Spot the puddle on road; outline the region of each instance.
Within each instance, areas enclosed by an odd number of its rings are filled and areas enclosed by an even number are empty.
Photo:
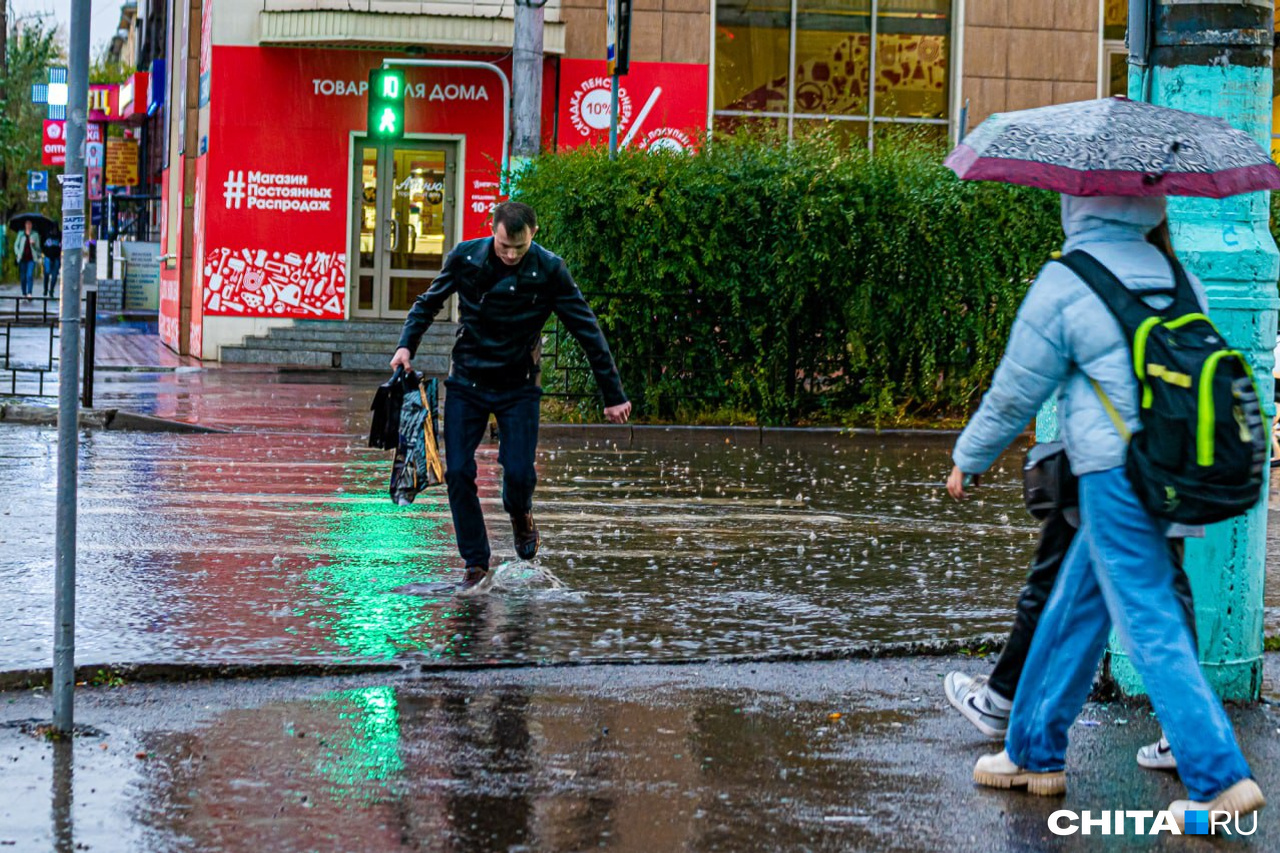
[[[950,437],[862,437],[793,446],[740,446],[718,436],[623,449],[604,442],[542,442],[535,513],[545,541],[537,564],[563,583],[562,590],[504,590],[470,599],[451,594],[460,573],[444,489],[427,490],[412,507],[395,507],[385,493],[391,460],[363,446],[364,413],[358,388],[318,384],[294,389],[273,404],[270,386],[234,411],[249,423],[292,406],[295,431],[196,436],[89,432],[82,441],[77,659],[83,661],[384,659],[411,656],[476,660],[556,660],[616,657],[654,658],[803,651],[860,641],[962,637],[1006,630],[1038,531],[1021,506],[1016,460],[1009,455],[971,502],[958,506],[944,497]],[[8,614],[0,631],[0,660],[7,669],[47,665],[51,659],[55,433],[45,429],[0,427],[0,481],[15,485],[0,496],[0,603]],[[497,563],[515,557],[501,503],[495,445],[480,448],[480,487]],[[1280,594],[1268,589],[1267,630],[1280,629]],[[222,391],[233,401],[243,392],[230,385]],[[200,405],[213,407],[218,394],[206,393]],[[395,594],[408,584],[427,594]]]
[[[49,743],[7,744],[1,752],[22,755],[24,787],[0,809],[16,819],[0,831],[0,841],[23,844],[56,841],[49,849],[158,852],[187,851],[448,850],[463,853],[522,850],[712,850],[841,849],[882,836],[877,849],[893,849],[890,827],[869,825],[870,818],[893,816],[876,791],[911,774],[917,796],[929,796],[938,783],[919,770],[891,771],[859,752],[859,740],[911,724],[924,709],[877,709],[846,701],[847,719],[832,721],[828,705],[771,695],[745,696],[729,690],[659,690],[660,698],[612,698],[509,684],[475,687],[442,679],[412,685],[364,687],[212,714],[191,729],[77,740],[73,750],[61,743],[49,768]]]

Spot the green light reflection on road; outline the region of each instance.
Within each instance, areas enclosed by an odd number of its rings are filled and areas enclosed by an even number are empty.
[[[344,730],[345,741],[327,754],[317,769],[318,774],[332,782],[329,793],[336,800],[358,799],[372,801],[386,798],[385,788],[393,777],[405,769],[399,750],[401,734],[399,714],[395,689],[389,685],[336,692],[328,695],[323,699],[338,706],[338,718]]]
[[[447,570],[446,560],[438,554],[452,546],[452,529],[442,520],[448,513],[447,498],[442,488],[424,491],[412,508],[394,506],[389,499],[377,504],[367,502],[325,504],[320,514],[331,520],[328,529],[318,532],[312,545],[316,554],[331,555],[331,561],[308,571],[308,578],[328,605],[324,611],[310,614],[315,621],[326,624],[333,645],[354,655],[385,660],[404,652],[428,649],[440,644],[438,599],[389,592],[400,585],[439,579]],[[367,465],[346,465],[342,477],[348,495],[368,492]],[[321,651],[333,654],[332,647]]]

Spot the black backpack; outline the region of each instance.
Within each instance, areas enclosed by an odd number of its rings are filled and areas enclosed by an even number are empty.
[[[1143,291],[1144,296],[1161,293],[1174,299],[1168,308],[1157,312],[1126,287],[1105,266],[1084,251],[1074,251],[1058,259],[1088,285],[1114,315],[1129,339],[1140,395],[1140,430],[1130,435],[1121,417],[1096,381],[1094,387],[1120,434],[1129,442],[1125,470],[1140,500],[1153,515],[1171,521],[1194,525],[1213,523],[1242,514],[1256,505],[1262,494],[1267,438],[1259,396],[1250,366],[1240,351],[1231,349],[1201,308],[1184,270],[1176,260],[1170,259],[1176,285],[1172,291]]]

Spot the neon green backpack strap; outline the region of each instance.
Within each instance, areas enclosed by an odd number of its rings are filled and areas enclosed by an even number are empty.
[[[1120,414],[1098,382],[1090,376],[1089,380],[1116,429],[1126,444],[1130,442],[1132,435]]]

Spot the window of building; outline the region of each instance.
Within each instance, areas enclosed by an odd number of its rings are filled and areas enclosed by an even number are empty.
[[[1104,96],[1128,95],[1128,50],[1125,43],[1128,18],[1128,0],[1105,0],[1103,24],[1103,47],[1104,65],[1102,70],[1105,76],[1102,82]]]
[[[784,127],[789,137],[833,124],[837,132],[853,141],[872,143],[877,130],[893,124],[915,125],[945,136],[948,121],[951,0],[716,0],[715,127]]]
[[[1273,107],[1271,137],[1271,155],[1273,160],[1280,162],[1280,55],[1280,51],[1273,51]],[[1275,20],[1276,32],[1280,32],[1280,7],[1275,11]]]

